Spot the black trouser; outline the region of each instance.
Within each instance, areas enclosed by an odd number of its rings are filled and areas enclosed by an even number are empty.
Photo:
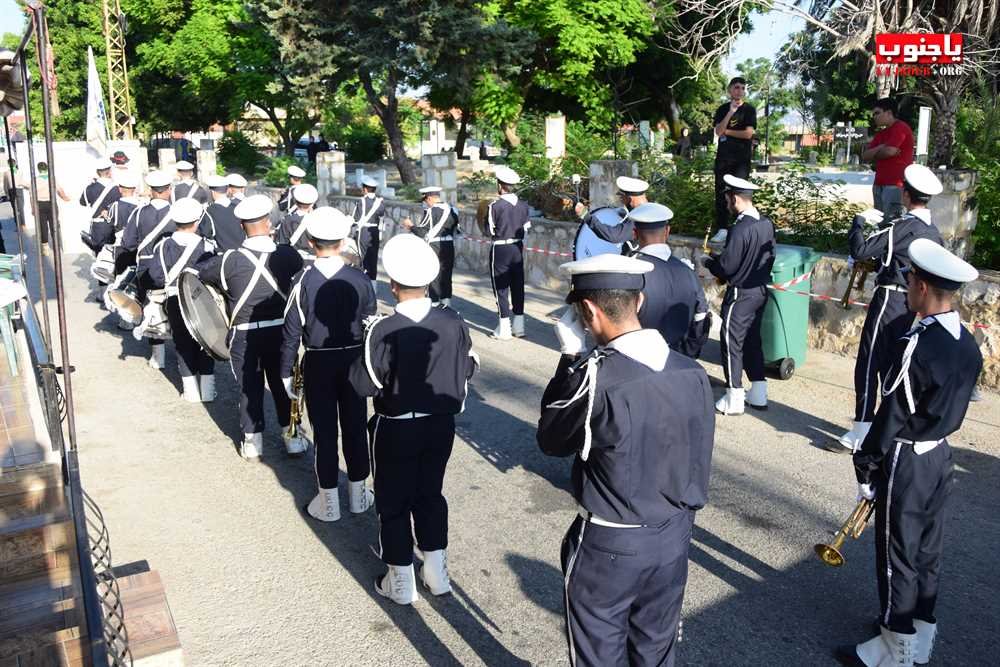
[[[377,280],[377,270],[378,256],[380,241],[380,233],[378,227],[364,227],[359,230],[358,237],[359,252],[361,259],[361,268],[368,276],[370,280]]]
[[[490,262],[492,285],[501,318],[509,318],[512,310],[514,315],[524,315],[524,286],[523,241],[512,244],[502,245],[492,245],[490,251]]]
[[[660,527],[616,528],[599,525],[579,517],[574,520],[562,543],[561,561],[564,578],[564,606],[571,664],[592,666],[621,665],[637,666],[674,664],[676,639],[688,570],[688,553],[695,512],[683,511]]]
[[[440,267],[437,277],[429,284],[429,295],[432,302],[438,302],[452,297],[452,281],[455,257],[454,241],[437,241],[429,244],[438,256]]]
[[[313,430],[315,469],[319,488],[330,489],[338,486],[339,468],[338,445],[338,419],[342,437],[344,454],[349,481],[363,481],[369,476],[369,454],[366,428],[367,414],[367,402],[353,388],[349,381],[349,368],[360,355],[361,347],[349,350],[307,350],[303,359],[303,370],[305,403]]]
[[[274,326],[251,330],[230,330],[230,357],[231,369],[240,388],[239,410],[242,433],[262,433],[265,427],[263,405],[265,376],[273,398],[280,427],[284,429],[290,424],[290,400],[285,391],[281,380],[280,367],[280,354],[282,343],[282,326]]]
[[[762,286],[751,288],[727,287],[721,307],[722,317],[720,336],[721,357],[727,388],[742,388],[742,377],[744,370],[751,381],[765,381],[765,365],[761,334],[761,324],[767,300],[767,288]]]
[[[137,265],[137,254],[135,250],[130,250],[120,249],[115,258],[115,277],[126,271],[129,267]]]
[[[370,422],[376,509],[379,519],[380,558],[388,565],[406,566],[412,564],[414,534],[418,547],[423,551],[434,551],[447,548],[448,506],[442,492],[445,469],[452,450],[455,428],[454,415],[435,415],[410,419],[390,419],[376,414]]]
[[[212,375],[214,371],[214,361],[193,338],[187,328],[182,317],[177,296],[169,296],[164,304],[179,362],[179,372],[182,377],[188,377],[198,375]]]
[[[908,310],[905,293],[878,286],[871,300],[861,334],[858,355],[855,366],[854,379],[856,398],[855,421],[864,422],[873,422],[877,399],[880,394],[879,378],[883,376],[892,362],[893,347],[898,339],[908,332],[914,320],[914,313]]]
[[[914,632],[913,619],[935,623],[934,611],[937,597],[947,500],[952,487],[952,454],[948,442],[942,442],[933,449],[918,455],[911,444],[896,443],[886,458],[882,476],[876,482],[875,540],[878,589],[880,604],[880,622],[894,632],[909,634]]]
[[[36,232],[42,244],[48,243],[49,239],[49,230],[52,223],[52,201],[45,200],[37,202]]]
[[[750,174],[750,160],[744,161],[717,160],[714,164],[715,188],[715,215],[716,227],[721,230],[729,227],[733,216],[728,209],[725,196],[725,185],[723,177],[727,174],[746,180]]]

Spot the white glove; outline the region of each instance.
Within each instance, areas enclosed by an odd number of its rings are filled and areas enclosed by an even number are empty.
[[[575,355],[580,354],[584,351],[585,341],[585,331],[574,307],[570,306],[559,320],[554,325],[556,335],[560,345],[560,349],[563,354]]]
[[[853,257],[848,256],[847,262],[848,270],[852,270],[855,263],[855,261]]]
[[[877,225],[883,221],[884,215],[881,211],[873,208],[869,208],[861,212],[859,215],[866,220],[869,224],[873,224]]]
[[[863,484],[859,483],[858,486],[857,501],[859,502],[863,499],[871,501],[875,499],[875,490],[872,484]]]
[[[293,390],[293,382],[292,378],[288,377],[289,378],[282,378],[282,383],[286,393],[290,399],[295,400],[300,398],[298,394]]]

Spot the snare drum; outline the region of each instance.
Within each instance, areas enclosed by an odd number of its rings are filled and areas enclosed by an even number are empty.
[[[133,325],[137,325],[143,320],[143,309],[138,299],[137,272],[137,267],[130,267],[121,274],[116,281],[109,289],[107,293],[107,299],[112,309],[126,322]]]
[[[622,245],[608,242],[600,239],[586,223],[581,223],[574,242],[574,259],[579,260],[602,254],[620,254]],[[594,210],[589,214],[604,224],[610,226],[616,226],[622,224],[623,220],[618,208],[605,207]]]

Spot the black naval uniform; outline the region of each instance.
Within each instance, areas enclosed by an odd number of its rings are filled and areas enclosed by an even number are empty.
[[[775,235],[772,221],[752,207],[740,214],[729,230],[724,249],[720,255],[708,258],[705,267],[717,278],[726,281],[727,285],[721,308],[722,324],[720,343],[726,386],[732,388],[742,388],[742,376],[744,369],[751,381],[765,381],[765,366],[761,334],[761,324],[767,299],[767,289],[775,256]]]
[[[183,180],[175,184],[171,192],[171,201],[174,202],[180,199],[191,197],[203,205],[208,205],[211,201],[211,197],[207,188],[203,185],[194,180]]]
[[[436,278],[428,287],[429,295],[433,303],[452,298],[452,281],[455,258],[455,239],[460,233],[459,219],[456,211],[448,203],[440,202],[431,207],[425,208],[421,220],[413,227],[412,232],[426,241],[435,252],[439,261],[440,269]]]
[[[377,272],[378,254],[380,242],[380,229],[385,210],[383,198],[377,196],[373,193],[367,193],[357,203],[352,214],[356,229],[356,239],[361,260],[361,267],[371,280],[377,280]]]
[[[106,216],[98,221],[94,221],[91,228],[91,236],[92,240],[99,250],[101,246],[108,245],[113,246],[115,261],[115,276],[128,267],[123,265],[119,271],[118,258],[125,253],[121,246],[121,242],[127,222],[132,214],[137,210],[139,205],[135,198],[118,198],[107,210]]]
[[[644,328],[658,330],[671,349],[694,359],[698,358],[708,337],[711,320],[709,316],[708,306],[701,283],[691,266],[674,256],[667,244],[655,244],[641,248],[630,256],[653,264],[654,271],[644,274],[645,282],[642,292],[644,299],[638,314],[640,323]]]
[[[422,552],[447,549],[448,507],[442,492],[443,478],[454,440],[455,416],[463,410],[468,381],[474,373],[476,364],[468,328],[459,315],[449,308],[432,308],[428,298],[399,303],[395,314],[377,321],[366,330],[363,356],[351,368],[351,383],[361,396],[372,396],[375,413],[369,424],[379,530],[380,557],[387,565],[406,566],[413,563],[413,535]]]
[[[854,376],[856,400],[855,422],[871,422],[874,414],[878,392],[877,376],[881,376],[890,362],[892,346],[911,327],[915,314],[908,309],[906,298],[907,281],[902,269],[910,266],[908,247],[915,239],[924,238],[942,244],[940,232],[931,222],[929,208],[920,208],[886,224],[866,238],[864,232],[864,218],[856,215],[848,237],[852,257],[857,260],[878,259],[879,269],[875,282],[875,288],[862,330]]]
[[[572,485],[579,512],[563,540],[561,558],[565,587],[564,598],[570,657],[572,665],[673,665],[675,642],[687,576],[688,551],[695,512],[706,504],[715,422],[712,394],[707,374],[698,363],[683,355],[671,353],[657,331],[639,330],[622,336],[582,358],[564,354],[543,395],[536,441],[549,456],[573,456]],[[658,347],[662,349],[652,366],[637,360]],[[587,389],[592,373],[597,375],[592,391]]]
[[[242,224],[234,213],[234,208],[228,198],[223,198],[209,205],[206,209],[206,214],[202,219],[199,225],[198,232],[215,243],[219,252],[238,249],[246,238]]]
[[[152,259],[141,263],[140,267],[145,269],[145,279],[153,289],[165,289],[167,296],[165,307],[179,361],[180,376],[210,375],[214,373],[214,361],[191,336],[181,314],[178,299],[178,280],[182,271],[191,270],[198,264],[208,261],[214,253],[210,243],[194,232],[175,231],[172,235],[159,241],[153,251]]]
[[[526,230],[530,226],[528,205],[514,194],[505,194],[490,204],[488,211],[488,228],[491,238],[490,258],[491,280],[500,318],[505,319],[513,315],[524,315],[524,283],[523,244]]]
[[[741,139],[725,136],[719,138],[714,165],[715,185],[715,215],[716,225],[720,230],[729,227],[730,214],[725,195],[726,185],[723,177],[728,174],[743,179],[748,179],[750,175],[753,149],[753,139]],[[757,116],[755,107],[745,101],[730,119],[727,129],[744,130],[751,127],[756,128]],[[713,121],[713,127],[722,121],[729,111],[731,102],[726,102],[717,108]]]
[[[305,349],[302,365],[305,402],[313,429],[315,468],[319,488],[330,489],[338,487],[338,418],[340,424],[349,481],[363,481],[369,476],[369,456],[366,430],[367,402],[352,387],[349,376],[351,365],[361,357],[365,319],[376,314],[377,304],[373,288],[366,275],[358,269],[345,264],[339,257],[323,257],[306,267],[296,278],[286,307],[281,358],[281,377],[290,379],[301,341]]]
[[[229,343],[231,367],[240,389],[240,421],[244,434],[264,432],[263,398],[265,375],[274,401],[279,424],[283,429],[290,424],[290,401],[283,387],[280,368],[283,317],[288,293],[293,276],[303,267],[302,257],[289,246],[277,246],[267,237],[248,237],[239,248],[212,258],[198,267],[201,279],[221,288],[226,298],[230,321]],[[264,271],[256,271],[261,264]]]
[[[303,219],[307,212],[297,208],[284,216],[275,231],[275,242],[281,245],[288,245],[294,247],[302,256],[312,256],[313,252],[309,244]]]
[[[79,199],[79,204],[89,210],[91,219],[96,219],[109,209],[111,205],[121,197],[120,191],[110,178],[101,178],[93,181],[87,185]]]
[[[285,214],[293,212],[295,208],[295,203],[292,195],[292,191],[295,186],[294,185],[290,185],[282,191],[279,197],[277,206],[280,213]]]
[[[952,453],[946,438],[960,428],[982,366],[982,358],[973,336],[961,324],[957,311],[926,317],[894,344],[891,363],[882,385],[883,398],[867,436],[853,459],[859,483],[870,483],[875,487],[876,568],[880,606],[879,622],[893,632],[912,634],[914,618],[935,624],[934,610],[938,592],[939,568],[944,536],[945,508],[952,484]]]

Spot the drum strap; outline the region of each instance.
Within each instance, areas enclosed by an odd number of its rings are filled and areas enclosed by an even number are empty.
[[[101,205],[114,186],[111,184],[106,184],[100,195],[91,206],[89,211],[90,219],[94,218]]]
[[[151,243],[156,240],[163,230],[172,220],[168,213],[154,228],[140,243],[137,248],[137,256]]]
[[[246,248],[240,248],[239,252],[249,259],[254,264],[254,271],[248,284],[233,310],[229,322],[230,327],[232,327],[239,312],[245,304],[253,290],[259,282],[262,277],[269,283],[274,290],[284,298],[287,298],[284,292],[281,291],[272,275],[265,265],[270,253],[265,252],[258,257]]]
[[[165,263],[163,260],[163,246],[160,247],[161,263],[164,269],[165,277],[164,289],[169,289],[174,284],[192,256],[198,247],[202,244],[201,240],[186,246],[181,256],[175,264],[167,272]]]
[[[425,239],[428,243],[434,241],[451,216],[451,207],[446,203],[442,203],[439,208],[442,212],[442,216],[439,222],[432,227],[428,233]],[[433,221],[433,207],[426,212],[430,221]]]
[[[363,227],[376,226],[369,221],[382,204],[383,200],[381,197],[376,197],[373,201],[371,208],[364,212],[360,220],[355,223],[359,230]],[[365,210],[365,202],[366,198],[362,197],[361,202],[362,210]]]
[[[306,225],[304,219],[304,215],[300,220],[298,226],[292,234],[289,239],[290,245],[295,246],[298,242],[306,230]]]

